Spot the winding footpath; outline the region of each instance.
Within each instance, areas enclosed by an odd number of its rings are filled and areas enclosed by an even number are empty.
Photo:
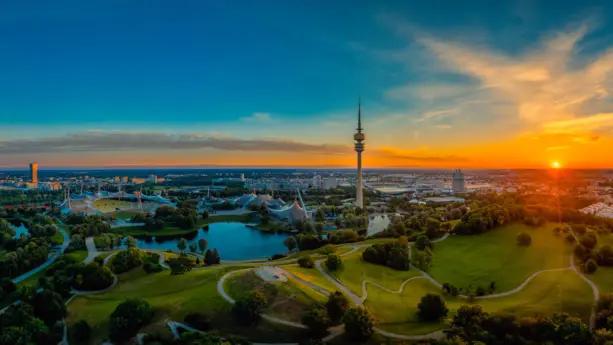
[[[70,241],[70,239],[67,232],[56,225],[55,225],[57,230],[62,234],[63,238],[63,242],[60,248],[57,253],[48,258],[44,263],[37,267],[17,277],[12,280],[14,284],[16,284],[29,278],[34,275],[43,270],[55,262],[64,252],[68,248]]]
[[[93,236],[89,236],[91,237],[87,237],[85,241],[87,250],[88,251],[88,255],[83,262],[86,265],[92,262],[95,258],[97,256],[100,254],[97,249],[95,245],[94,238]]]

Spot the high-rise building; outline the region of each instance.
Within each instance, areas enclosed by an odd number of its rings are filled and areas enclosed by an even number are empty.
[[[322,178],[320,175],[316,175],[313,177],[312,184],[313,188],[318,189],[322,188]]]
[[[31,181],[34,185],[38,184],[38,164],[36,163],[31,163],[30,166]]]
[[[453,173],[452,178],[452,191],[455,193],[460,193],[465,192],[465,181],[463,171],[462,173],[460,169],[456,169]]]
[[[362,131],[361,122],[361,103],[359,99],[358,112],[358,126],[357,131],[354,135],[354,142],[355,140],[354,148],[357,153],[357,166],[356,189],[356,206],[362,208],[363,208],[363,192],[362,169],[362,152],[364,151],[364,147],[365,135]]]

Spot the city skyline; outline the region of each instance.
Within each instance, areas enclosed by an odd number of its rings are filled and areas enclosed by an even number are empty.
[[[393,0],[383,5],[368,1],[355,3],[285,2],[253,3],[241,0],[230,5],[222,2],[186,2],[181,5],[159,4],[152,6],[104,2],[25,5],[9,4],[0,17],[0,29],[14,34],[6,39],[0,70],[4,82],[0,94],[0,168],[25,168],[32,161],[44,167],[290,167],[355,168],[355,157],[351,140],[359,94],[369,134],[368,154],[363,157],[364,168],[548,168],[555,162],[566,168],[610,168],[613,161],[613,102],[611,98],[613,63],[613,22],[598,13],[613,12],[613,4],[596,1],[578,4],[571,1],[538,5],[520,1],[487,6],[477,1],[459,5],[451,1],[415,5]],[[437,5],[447,9],[437,13]]]

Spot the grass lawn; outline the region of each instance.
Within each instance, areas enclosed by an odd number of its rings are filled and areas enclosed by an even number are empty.
[[[552,234],[552,229],[557,226],[554,222],[539,228],[533,228],[519,223],[515,223],[478,235],[456,235],[434,245],[434,260],[429,272],[436,280],[442,283],[447,282],[465,290],[470,285],[488,287],[491,281],[495,281],[497,292],[507,291],[516,287],[535,271],[546,269],[568,267],[570,254],[572,246],[566,243],[562,237],[557,237]],[[532,245],[525,247],[516,245],[516,236],[522,232],[526,232],[532,236]]]
[[[370,280],[391,289],[397,289],[406,279],[422,274],[415,270],[401,271],[387,267],[366,262],[361,259],[362,254],[366,248],[362,248],[359,250],[341,258],[342,262],[342,267],[339,271],[327,272],[341,281],[355,293],[360,296],[362,295],[362,281],[366,280]]]
[[[338,290],[331,282],[322,275],[319,272],[316,268],[302,268],[297,265],[287,265],[282,267],[291,273],[304,280],[308,282],[312,283],[325,289],[331,292]]]
[[[19,286],[31,286],[33,287],[37,285],[39,277],[44,277],[49,267],[54,266],[51,265],[17,284]],[[79,262],[82,262],[87,256],[87,251],[73,251],[75,252],[66,253],[62,255],[70,256],[74,258]]]
[[[117,208],[124,209],[132,208],[133,203],[125,200],[116,200],[104,199],[94,200],[93,205],[94,207],[104,213],[113,212],[117,211]]]
[[[136,215],[136,214],[140,214],[141,212],[122,211],[120,211],[110,215],[113,217],[117,219],[129,219]]]
[[[245,296],[252,291],[259,291],[265,294],[268,301],[268,307],[264,309],[264,313],[295,322],[300,322],[303,311],[309,307],[314,303],[325,302],[325,297],[300,283],[291,280],[287,282],[283,282],[274,284],[267,283],[258,277],[253,270],[238,273],[230,277],[226,282],[225,288],[229,295],[235,299],[239,299]]]
[[[575,272],[569,271],[545,272],[538,276],[523,290],[513,295],[498,298],[477,300],[473,303],[483,306],[485,311],[498,313],[503,312],[511,313],[521,316],[528,316],[536,314],[550,315],[557,312],[566,312],[573,316],[579,317],[585,322],[589,322],[589,318],[593,299],[591,289]],[[422,323],[417,316],[417,305],[422,296],[427,293],[440,293],[439,289],[426,279],[417,279],[408,283],[401,294],[392,294],[372,286],[368,285],[368,297],[366,304],[380,321],[378,327],[388,331],[404,334],[424,334],[440,329],[448,322],[460,306],[470,304],[466,300],[445,296],[450,310],[447,320],[437,323]]]
[[[64,238],[61,232],[60,231],[56,231],[54,235],[51,237],[51,241],[53,245],[59,245],[63,244],[64,240]]]
[[[138,332],[150,333],[164,331],[169,333],[166,324],[167,320],[182,321],[186,313],[199,312],[209,315],[212,321],[212,328],[222,334],[236,334],[248,337],[253,341],[266,342],[289,342],[296,341],[304,336],[301,330],[268,323],[263,320],[257,327],[236,327],[232,321],[230,311],[231,305],[220,296],[216,290],[217,280],[231,268],[224,269],[193,271],[184,275],[170,276],[168,271],[148,275],[140,268],[136,268],[119,276],[119,282],[116,287],[107,293],[99,295],[81,296],[76,297],[67,307],[68,313],[67,321],[69,326],[81,319],[85,319],[92,328],[92,344],[99,344],[108,336],[108,318],[117,305],[128,298],[138,298],[147,301],[155,308],[156,312],[153,321]]]
[[[80,251],[75,251],[68,253],[64,254],[66,255],[73,258],[78,262],[83,262],[88,255],[88,252],[85,250],[78,250]]]
[[[597,285],[601,293],[613,292],[613,267],[600,266],[595,273],[591,274],[586,274],[586,277]]]

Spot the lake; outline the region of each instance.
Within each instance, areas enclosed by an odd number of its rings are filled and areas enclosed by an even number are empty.
[[[12,225],[12,226],[16,231],[16,235],[12,238],[20,238],[22,234],[26,234],[24,235],[28,236],[28,230],[22,222],[19,226]]]
[[[267,234],[255,229],[249,228],[245,224],[236,222],[211,223],[208,230],[199,229],[197,234],[187,235],[185,237],[188,241],[188,250],[191,243],[197,243],[200,238],[205,238],[208,242],[208,249],[218,248],[217,249],[222,260],[245,260],[258,259],[270,257],[275,254],[287,253],[287,249],[283,243],[288,234]],[[148,239],[141,238],[137,239],[137,247],[145,249],[171,250],[178,251],[177,245],[180,239],[176,238],[156,241],[155,237]]]

